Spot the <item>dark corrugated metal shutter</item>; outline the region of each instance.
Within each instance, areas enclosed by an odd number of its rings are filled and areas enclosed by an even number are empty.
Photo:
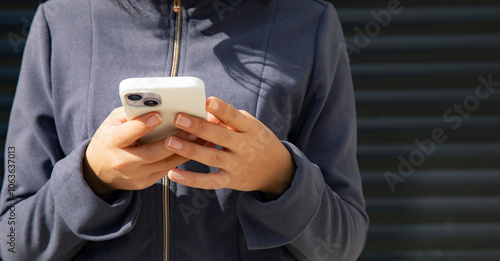
[[[5,0],[0,3],[0,149],[2,176],[3,178],[4,162],[4,153],[5,137],[7,130],[7,124],[14,94],[21,61],[22,53],[30,23],[33,17],[34,10],[38,4],[34,1],[20,0],[16,1],[10,0]]]
[[[360,260],[500,260],[500,1],[341,1],[331,0],[336,5],[343,26],[351,61],[357,101],[359,144],[358,155],[371,222],[366,248]],[[481,87],[489,79],[493,79],[497,86]]]
[[[366,250],[359,260],[500,260],[500,134],[500,86],[477,88],[490,78],[500,83],[500,4],[498,0],[458,1],[419,1],[373,0],[343,1],[331,0],[337,7],[349,48],[357,100],[359,143],[359,159],[371,222]],[[0,5],[0,144],[3,148],[8,116],[18,75],[22,48],[28,26],[37,3],[31,0],[4,0]],[[391,189],[388,180],[394,184]]]

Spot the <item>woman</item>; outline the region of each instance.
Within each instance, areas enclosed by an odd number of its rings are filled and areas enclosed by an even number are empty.
[[[11,208],[15,208],[15,246],[0,244],[2,257],[6,260],[197,260],[356,260],[364,245],[367,222],[355,152],[356,144],[355,110],[349,66],[340,24],[331,4],[317,0],[242,0],[238,1],[206,0],[114,2],[109,0],[52,0],[41,5],[36,13],[25,50],[17,92],[12,111],[6,147],[16,147],[15,191],[10,194],[5,180],[2,192],[1,236],[9,235],[12,226],[8,222]],[[154,143],[137,145],[136,140],[160,124],[161,116],[151,113],[127,122],[118,96],[118,83],[128,77],[173,76],[196,76],[206,82],[208,121],[182,114],[177,115],[174,123],[184,132]]]

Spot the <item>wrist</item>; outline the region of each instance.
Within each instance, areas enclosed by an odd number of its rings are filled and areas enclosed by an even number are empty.
[[[102,199],[107,201],[107,200],[111,198],[113,194],[116,190],[108,185],[102,181],[94,171],[90,165],[90,164],[87,159],[87,157],[86,156],[83,160],[83,175],[85,180],[93,192]]]
[[[272,182],[266,187],[260,190],[268,199],[273,200],[278,198],[286,192],[290,187],[294,177],[295,176],[296,166],[290,153],[287,149],[283,147],[286,153],[281,154],[286,156],[285,157],[282,164],[275,164],[281,167],[276,170],[273,174]]]

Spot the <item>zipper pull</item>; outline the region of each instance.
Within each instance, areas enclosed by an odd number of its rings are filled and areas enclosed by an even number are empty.
[[[173,11],[177,13],[180,12],[181,8],[180,0],[174,0],[174,2]]]

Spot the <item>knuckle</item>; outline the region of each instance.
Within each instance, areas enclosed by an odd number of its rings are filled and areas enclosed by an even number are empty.
[[[134,182],[132,186],[133,186],[133,190],[140,190],[144,189],[148,187],[148,183],[149,184],[147,179],[142,179],[144,180],[138,180]]]
[[[198,175],[192,175],[189,179],[188,181],[187,179],[187,185],[189,185],[195,187],[199,186],[199,183],[198,185],[199,181],[197,177],[196,176]]]
[[[173,161],[169,160],[164,160],[162,163],[161,170],[165,171],[166,170],[174,169],[177,165]]]
[[[219,139],[219,144],[228,144],[230,142],[231,138],[231,136],[227,128],[221,128],[221,131],[220,129],[218,137]]]
[[[207,124],[206,123],[202,121],[198,121],[198,124],[196,124],[196,129],[197,133],[205,133],[207,128]]]
[[[153,144],[147,144],[149,145],[145,146],[144,150],[143,154],[144,153],[143,157],[148,161],[155,161],[157,160],[157,156],[158,154],[153,146]]]
[[[262,126],[258,129],[258,134],[257,132],[258,139],[261,143],[266,144],[270,143],[272,140],[273,136],[268,129]]]
[[[185,157],[190,158],[194,158],[196,155],[196,151],[194,146],[190,145],[186,146],[185,147]]]
[[[229,176],[224,174],[224,172],[217,172],[219,173],[215,173],[214,176],[213,181],[211,185],[213,188],[211,189],[215,189],[226,188],[230,182],[230,180]]]
[[[120,159],[115,159],[117,158],[110,160],[110,164],[109,164],[111,169],[118,172],[122,172],[128,168],[128,163]]]
[[[208,190],[214,190],[222,188],[222,186],[219,186],[217,181],[213,181],[209,183],[207,187]]]
[[[224,157],[221,152],[221,151],[216,150],[211,156],[210,159],[210,164],[216,166],[220,166],[224,161]]]
[[[143,136],[146,132],[148,129],[145,123],[141,122],[137,124],[134,124],[134,128],[131,128],[131,135],[136,136]]]
[[[206,189],[211,190],[219,189],[223,187],[221,185],[220,187],[220,182],[218,180],[217,174],[212,174],[212,175],[206,185]]]
[[[126,143],[126,140],[123,135],[122,132],[120,132],[115,129],[112,133],[112,137],[111,142],[115,147],[120,147],[121,145]],[[103,133],[104,134],[105,134],[104,130]]]
[[[228,120],[227,118],[227,123],[229,124],[233,123],[237,120],[239,111],[235,109],[230,109],[229,111]]]
[[[113,125],[108,123],[103,123],[100,127],[99,129],[100,135],[104,136],[115,135],[117,131],[115,130],[117,130],[116,126]]]
[[[228,163],[226,167],[227,170],[230,175],[236,175],[236,173],[237,173],[239,169],[239,165],[236,162],[232,161]]]

